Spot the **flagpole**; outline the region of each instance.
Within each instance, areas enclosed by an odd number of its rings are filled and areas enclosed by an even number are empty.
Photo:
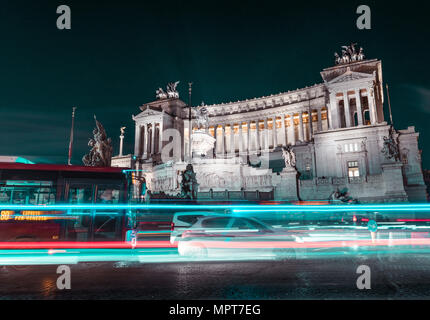
[[[191,112],[191,105],[192,87],[192,82],[191,82],[187,84],[189,84],[189,100],[188,104],[189,108],[189,131],[188,129],[189,137],[189,156],[190,162],[190,164],[192,160],[192,156],[191,139],[191,134],[192,128],[191,119],[192,121]]]
[[[69,144],[68,161],[68,165],[71,165],[72,151],[73,145],[74,131],[74,127],[75,111],[77,108],[78,107],[73,107],[72,110],[72,120],[71,127],[70,140]]]
[[[390,100],[389,87],[387,83],[386,85],[387,95],[388,99],[389,113],[390,119],[390,123],[393,127],[393,122],[392,113]]]

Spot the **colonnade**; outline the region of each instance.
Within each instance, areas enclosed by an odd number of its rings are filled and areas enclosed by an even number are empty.
[[[206,131],[216,139],[216,156],[254,153],[256,152],[272,150],[278,146],[295,145],[299,143],[312,140],[312,134],[318,131],[324,131],[328,129],[328,123],[327,108],[321,108],[312,110],[310,119],[308,111],[300,111],[277,115],[273,115],[258,119],[239,121],[231,121],[209,126]],[[198,130],[194,126],[193,131]]]
[[[377,116],[376,103],[374,94],[374,90],[371,86],[367,88],[357,88],[330,92],[329,119],[330,129],[346,128],[364,125],[373,125],[377,123]]]
[[[142,124],[136,132],[136,141],[140,141],[136,146],[137,150],[135,150],[135,154],[142,158],[149,158],[153,155],[158,153],[161,151],[162,141],[163,124],[160,122],[154,122]]]

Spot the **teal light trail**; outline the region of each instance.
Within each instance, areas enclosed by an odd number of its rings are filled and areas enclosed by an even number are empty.
[[[0,210],[71,210],[75,209],[90,210],[160,210],[165,209],[176,210],[180,209],[201,210],[215,210],[224,209],[233,210],[233,212],[312,212],[364,212],[401,211],[430,212],[430,204],[393,204],[371,205],[318,205],[314,206],[282,205],[211,205],[161,204],[150,204],[130,205],[126,204],[112,205],[98,205],[84,204],[74,205],[69,204],[65,205],[0,205]]]

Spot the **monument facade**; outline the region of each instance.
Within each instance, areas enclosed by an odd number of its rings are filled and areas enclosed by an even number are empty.
[[[199,199],[225,199],[326,200],[337,190],[347,190],[351,196],[363,203],[382,202],[426,201],[427,196],[421,164],[421,152],[418,146],[418,134],[413,127],[398,131],[384,119],[384,93],[381,61],[376,59],[365,59],[363,48],[352,45],[343,47],[342,55],[335,53],[335,65],[321,71],[322,83],[296,90],[253,99],[191,108],[191,124],[189,120],[190,107],[180,99],[176,87],[179,82],[168,84],[166,92],[159,88],[156,93],[156,100],[140,107],[141,112],[132,118],[135,122],[135,143],[133,168],[143,178],[152,194],[161,193],[173,195],[181,193],[180,176],[188,164],[192,164],[197,178]],[[273,163],[281,164],[277,171],[273,167]]]

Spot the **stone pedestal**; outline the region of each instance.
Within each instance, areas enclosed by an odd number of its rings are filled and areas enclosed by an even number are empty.
[[[275,200],[282,200],[295,201],[299,200],[297,192],[297,170],[294,168],[284,168],[282,172],[279,174],[279,178],[275,186],[275,195],[274,193]]]
[[[133,167],[134,163],[133,157],[130,153],[129,155],[122,156],[124,155],[120,155],[113,157],[112,158],[111,163],[111,167],[118,167],[130,169]]]
[[[382,174],[385,187],[385,194],[387,201],[392,202],[402,202],[407,201],[407,196],[404,185],[403,181],[402,168],[403,164],[396,162],[394,163],[388,163],[382,164]]]
[[[211,156],[212,155],[216,139],[214,138],[203,130],[198,130],[193,133],[192,132],[191,138],[192,154],[198,156],[196,157],[206,156],[209,152]]]

